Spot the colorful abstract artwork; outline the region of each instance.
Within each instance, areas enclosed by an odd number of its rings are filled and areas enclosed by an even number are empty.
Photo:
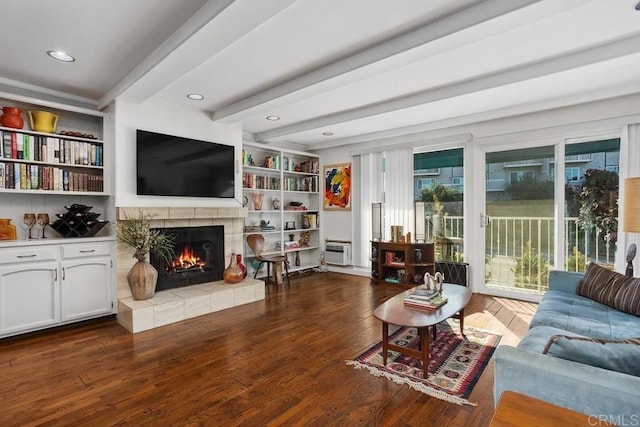
[[[351,210],[351,163],[342,163],[344,164],[324,165],[324,172],[325,186],[324,193],[324,210]]]

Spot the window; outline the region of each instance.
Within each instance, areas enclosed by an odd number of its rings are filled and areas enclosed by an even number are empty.
[[[463,157],[464,153],[462,148],[414,154],[414,200],[425,202],[425,227],[427,239],[436,242],[436,259],[448,261],[463,261],[463,200],[464,182]],[[439,171],[438,175],[433,177],[425,178],[425,171]]]
[[[554,146],[549,145],[532,148],[527,148],[486,153],[485,165],[486,171],[496,177],[503,173],[510,181],[502,193],[494,192],[488,184],[486,188],[484,212],[491,217],[484,227],[485,249],[485,287],[491,291],[504,291],[516,293],[537,294],[546,292],[548,272],[554,265],[555,234],[554,201],[555,179],[550,169],[554,155]],[[534,170],[513,170],[514,165],[541,165]]]
[[[419,178],[416,180],[417,184],[417,190],[419,191],[433,187],[436,183],[436,179],[434,178]]]
[[[581,185],[569,187],[565,194],[565,244],[564,249],[565,269],[569,271],[584,271],[587,263],[592,261],[613,266],[616,247],[617,223],[617,194],[619,181],[618,172],[620,139],[594,141],[565,145],[565,175],[575,168],[566,166],[577,157],[590,159],[584,166],[578,180]],[[585,208],[592,205],[592,200],[598,200],[604,203],[615,202],[609,206],[599,205],[590,209]],[[608,197],[597,197],[604,194]],[[614,197],[607,196],[616,193]]]
[[[534,172],[532,171],[513,171],[515,172],[510,172],[510,183],[513,183],[512,184],[524,179],[533,179],[534,177]]]
[[[615,172],[613,173],[619,174],[619,166],[617,165],[608,165],[610,166],[605,166],[605,170],[611,172]]]
[[[580,168],[574,167],[566,167],[565,170],[565,182],[569,184],[578,182],[580,178]]]

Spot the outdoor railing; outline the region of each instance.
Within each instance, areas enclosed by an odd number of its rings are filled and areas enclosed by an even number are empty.
[[[613,264],[616,248],[615,242],[607,243],[602,232],[583,230],[575,217],[564,218],[565,241],[564,250],[565,266],[556,266],[554,258],[554,219],[550,217],[500,217],[492,216],[485,231],[486,280],[500,286],[516,287],[543,293],[547,288],[548,269],[555,268],[571,271],[583,271],[590,260],[605,264]],[[462,242],[464,221],[462,216],[447,216],[444,219],[444,238],[458,242]],[[426,235],[433,239],[431,222],[426,220]],[[461,246],[454,249],[461,252]]]

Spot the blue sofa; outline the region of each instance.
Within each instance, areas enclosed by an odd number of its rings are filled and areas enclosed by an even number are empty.
[[[597,338],[603,340],[623,340],[640,337],[640,317],[576,294],[576,290],[583,274],[551,270],[549,280],[549,290],[543,297],[530,324],[528,333],[516,347],[499,346],[495,353],[494,400],[496,406],[504,390],[511,390],[589,415],[621,417],[617,419],[631,419],[640,415],[640,376],[594,366],[588,363],[579,363],[570,358],[553,357],[551,353],[543,354],[545,347],[554,346],[549,342],[552,336]],[[635,352],[635,359],[630,359],[640,367],[640,346],[624,345],[626,349]],[[601,343],[586,342],[592,345],[589,350],[595,354],[606,347]],[[607,355],[605,361],[618,360],[617,356]],[[577,343],[580,339],[584,343],[585,339],[565,338]]]

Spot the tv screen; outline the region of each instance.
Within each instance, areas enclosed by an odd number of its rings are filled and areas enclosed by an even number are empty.
[[[141,130],[137,130],[137,195],[231,198],[234,198],[234,146],[221,144]]]

